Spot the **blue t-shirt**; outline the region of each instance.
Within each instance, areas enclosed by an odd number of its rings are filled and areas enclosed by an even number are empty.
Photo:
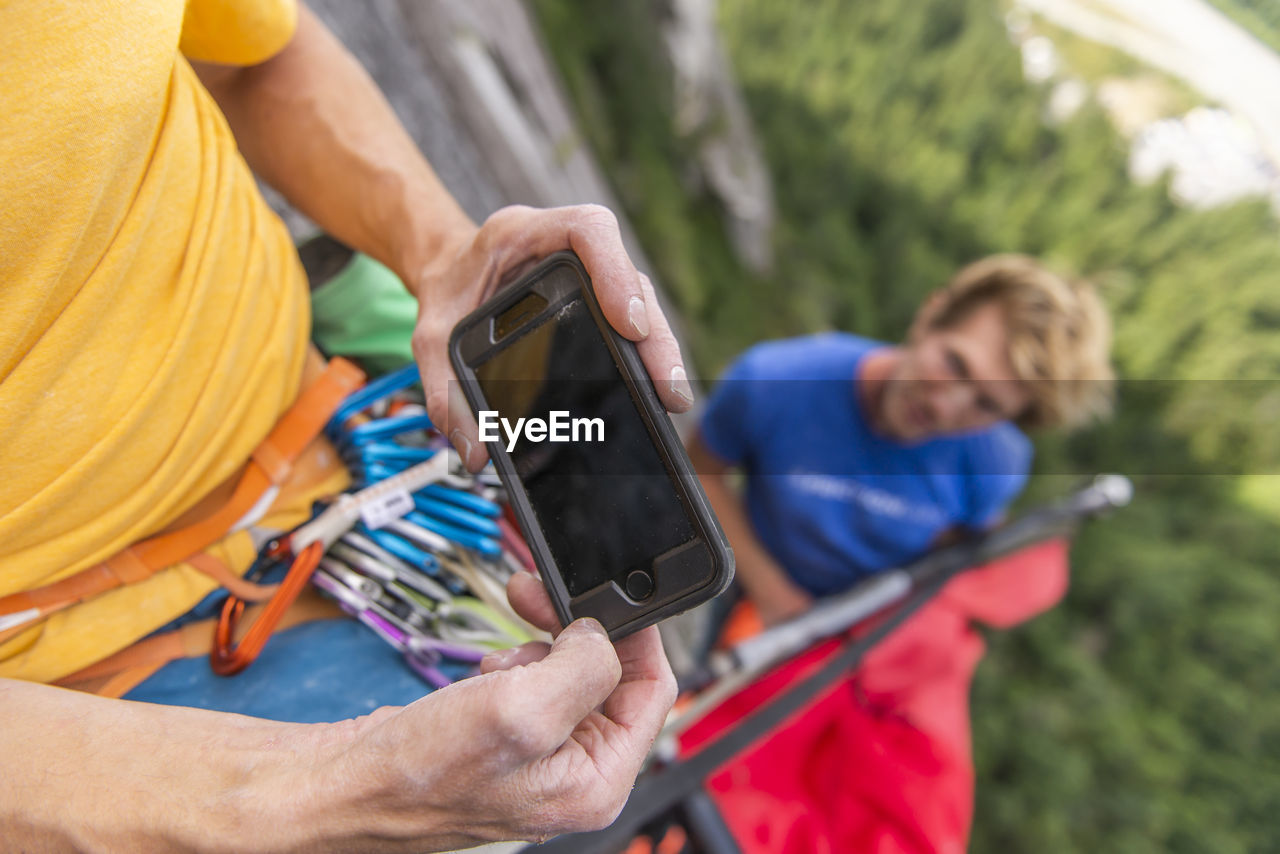
[[[955,527],[981,529],[994,524],[1025,483],[1032,452],[1029,441],[1010,424],[907,444],[873,433],[858,397],[857,378],[862,358],[883,344],[848,334],[826,334],[759,344],[740,356],[716,385],[700,427],[706,447],[726,462],[740,466],[746,472],[746,507],[756,535],[797,584],[817,597],[842,591],[870,573],[906,564],[924,553],[941,533]]]

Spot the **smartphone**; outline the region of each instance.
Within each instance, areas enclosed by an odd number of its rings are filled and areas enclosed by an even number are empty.
[[[724,590],[733,576],[733,554],[633,343],[615,333],[603,316],[585,269],[574,253],[557,253],[457,324],[449,342],[452,362],[494,464],[562,624],[587,616],[597,619],[615,640],[708,600]]]

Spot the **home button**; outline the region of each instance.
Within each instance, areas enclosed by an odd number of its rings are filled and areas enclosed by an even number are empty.
[[[625,589],[628,596],[633,600],[642,601],[652,595],[654,588],[654,581],[650,574],[643,570],[634,570],[626,577]]]

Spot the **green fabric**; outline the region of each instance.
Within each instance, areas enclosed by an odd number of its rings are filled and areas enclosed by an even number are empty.
[[[356,252],[348,264],[330,280],[312,292],[313,339],[328,355],[339,355],[356,360],[373,375],[389,372],[412,361],[411,338],[417,316],[417,302],[391,270],[368,256]]]

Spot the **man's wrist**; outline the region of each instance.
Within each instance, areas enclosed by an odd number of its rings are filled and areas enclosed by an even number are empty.
[[[295,725],[260,742],[238,759],[242,771],[229,783],[219,805],[237,836],[227,850],[253,850],[277,852],[349,850],[351,842],[374,833],[375,816],[362,814],[359,806],[372,786],[353,763],[344,763],[344,755],[358,721],[346,721],[335,724]]]
[[[300,727],[295,740],[280,747],[276,768],[260,775],[245,788],[249,800],[275,804],[261,817],[265,836],[249,837],[246,849],[313,852],[450,850],[476,844],[443,814],[433,815],[433,806],[411,796],[408,778],[444,769],[421,768],[418,775],[407,775],[397,766],[403,755],[387,755],[378,747],[379,738],[364,738],[372,729],[401,710],[386,707],[362,719]]]
[[[740,576],[742,583],[752,600],[765,610],[789,610],[798,602],[806,601],[811,597],[793,581],[781,567],[769,561],[745,561],[739,565],[749,567]]]
[[[479,227],[458,210],[444,215],[442,222],[438,212],[431,212],[437,219],[424,227],[417,223],[418,217],[408,217],[403,221],[388,264],[397,274],[410,292],[420,300],[431,295],[423,292],[430,289],[430,282],[442,280],[442,275],[473,241]]]

